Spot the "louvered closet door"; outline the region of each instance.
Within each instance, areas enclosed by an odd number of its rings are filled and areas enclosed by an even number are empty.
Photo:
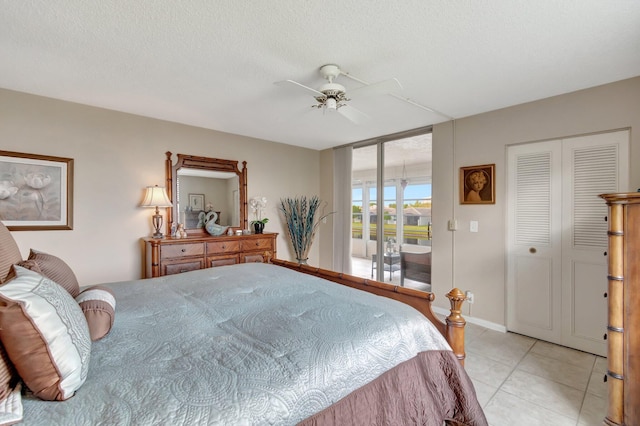
[[[556,141],[509,147],[508,153],[508,236],[507,299],[508,307],[507,324],[509,330],[548,341],[559,343],[561,338],[561,308],[560,304],[561,292],[561,210],[553,207],[561,204],[561,145]]]
[[[628,131],[571,138],[563,140],[563,170],[570,179],[563,179],[563,236],[562,302],[563,324],[562,341],[564,345],[606,357],[606,343],[603,339],[606,329],[607,304],[604,295],[607,289],[607,225],[605,218],[608,212],[607,207],[597,195],[622,191],[628,188]]]
[[[624,191],[628,186],[628,130],[510,147],[508,151],[509,170],[508,177],[508,261],[507,271],[508,329],[534,337],[597,354],[607,355],[603,337],[606,327],[606,302],[603,296],[606,290],[607,209],[597,196],[602,193]]]

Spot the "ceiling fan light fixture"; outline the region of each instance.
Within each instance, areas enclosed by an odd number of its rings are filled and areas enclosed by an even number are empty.
[[[337,110],[337,102],[335,98],[329,97],[331,98],[327,98],[325,105],[325,106],[327,110],[333,111]]]

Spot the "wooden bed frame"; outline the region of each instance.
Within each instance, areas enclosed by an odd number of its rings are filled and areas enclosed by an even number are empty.
[[[431,304],[436,297],[433,293],[402,287],[328,270],[279,259],[271,259],[271,263],[328,280],[357,289],[403,302],[415,308],[431,321],[446,339],[452,348],[454,353],[463,366],[466,355],[464,349],[464,329],[466,322],[460,313],[462,304],[465,299],[464,293],[455,287],[446,296],[450,301],[451,307],[449,316],[443,321],[436,317],[431,308]]]

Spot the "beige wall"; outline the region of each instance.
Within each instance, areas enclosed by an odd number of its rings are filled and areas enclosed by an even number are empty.
[[[165,151],[248,161],[248,196],[265,195],[269,201],[265,216],[270,219],[265,231],[278,232],[278,258],[294,259],[276,207],[280,197],[307,194],[318,194],[320,152],[307,149],[91,107],[0,89],[0,150],[66,157],[75,159],[74,229],[70,231],[20,231],[12,232],[25,258],[32,247],[61,257],[72,267],[82,285],[140,278],[142,252],[139,238],[152,234],[151,209],[138,208],[145,186],[165,183],[164,167]],[[319,264],[319,248],[317,243],[312,249],[310,263]]]
[[[506,226],[505,186],[507,145],[627,128],[631,128],[630,155],[630,192],[640,188],[640,168],[632,166],[640,163],[640,99],[640,77],[627,80],[457,120],[434,126],[433,139],[433,212],[434,228],[433,251],[433,287],[439,306],[445,306],[442,296],[453,286],[473,291],[476,299],[474,305],[466,305],[465,312],[471,316],[505,326]],[[496,205],[460,205],[458,201],[458,167],[496,163]],[[447,231],[447,219],[458,219],[459,228],[456,232]],[[469,233],[469,223],[472,219],[479,221],[479,233]]]
[[[140,237],[151,233],[150,210],[138,208],[145,185],[164,184],[164,151],[248,161],[249,196],[264,195],[269,199],[267,231],[279,232],[278,258],[294,259],[276,205],[282,196],[317,194],[332,207],[333,195],[333,150],[316,151],[90,107],[0,89],[0,149],[75,158],[75,222],[73,231],[13,232],[24,256],[31,247],[59,255],[73,267],[82,285],[137,278],[141,269]],[[433,136],[433,276],[436,305],[446,307],[444,295],[453,285],[475,293],[476,303],[465,307],[465,314],[497,324],[505,324],[505,164],[507,145],[631,127],[630,190],[640,188],[640,169],[632,166],[640,163],[640,123],[640,77],[436,125]],[[486,163],[496,163],[496,205],[462,206],[458,203],[458,167]],[[310,263],[330,269],[332,260],[332,222],[330,218],[328,223],[320,227],[318,238],[312,249]],[[446,231],[447,219],[458,219],[459,231]],[[479,221],[479,233],[469,233],[469,220]]]

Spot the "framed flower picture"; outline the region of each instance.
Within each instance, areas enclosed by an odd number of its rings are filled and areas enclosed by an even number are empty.
[[[4,151],[0,151],[0,219],[9,230],[73,230],[73,159],[66,158]]]
[[[205,207],[205,198],[204,194],[196,194],[190,193],[188,194],[189,200],[189,208],[193,211],[203,211]]]

